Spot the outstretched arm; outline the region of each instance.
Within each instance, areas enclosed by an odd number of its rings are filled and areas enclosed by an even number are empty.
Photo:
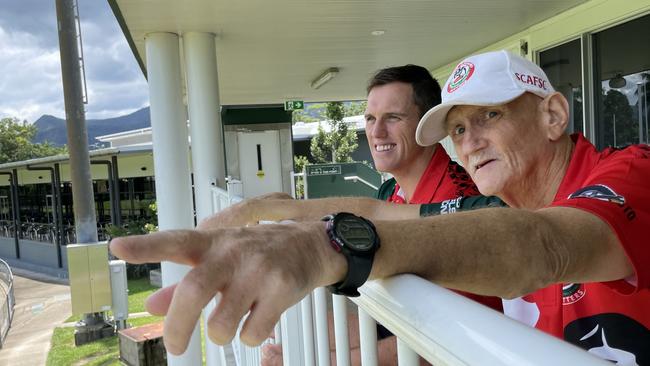
[[[617,280],[630,276],[634,271],[610,226],[597,217],[579,209],[559,207],[536,211],[496,208],[439,216],[416,220],[374,222],[383,244],[376,254],[371,277],[380,278],[402,273],[414,273],[443,286],[479,294],[512,297],[522,295],[556,282],[588,282]],[[133,263],[168,261],[189,265],[194,268],[175,286],[165,288],[150,297],[146,307],[154,314],[167,316],[165,323],[165,342],[169,351],[175,354],[183,352],[202,308],[218,293],[222,294],[220,303],[208,320],[210,339],[221,344],[228,342],[233,336],[241,318],[251,310],[241,333],[242,342],[253,345],[258,344],[266,338],[284,310],[298,301],[314,288],[340,281],[347,271],[346,259],[330,247],[323,222],[305,222],[299,224],[271,225],[213,230],[194,230],[162,232],[144,236],[116,238],[111,243],[111,250],[117,256]]]
[[[198,229],[209,229],[239,226],[253,225],[262,220],[275,221],[289,220],[298,221],[317,221],[326,215],[341,211],[350,212],[365,217],[371,220],[400,220],[418,218],[420,213],[420,205],[404,205],[390,203],[371,198],[359,197],[339,197],[304,200],[294,200],[289,196],[281,193],[257,198],[248,199],[226,209],[206,219],[199,224]]]
[[[377,252],[370,278],[382,278],[398,273],[414,273],[442,286],[478,294],[510,298],[526,294],[554,283],[569,282],[592,282],[617,280],[633,275],[633,269],[613,230],[602,220],[594,215],[575,208],[555,207],[533,211],[517,209],[493,208],[414,220],[394,222],[388,221],[377,224],[379,236],[385,245]]]

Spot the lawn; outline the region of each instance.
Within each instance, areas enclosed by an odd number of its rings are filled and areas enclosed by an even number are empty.
[[[117,336],[108,338],[93,342],[77,347],[74,346],[74,327],[55,328],[51,341],[51,349],[48,355],[47,366],[72,365],[96,365],[94,366],[120,365],[119,358],[118,340]],[[144,312],[144,302],[147,296],[157,289],[150,285],[147,278],[128,281],[129,293],[129,313],[133,313]],[[153,323],[162,320],[162,317],[149,316],[145,317],[128,319],[128,323],[134,326],[138,326]],[[72,316],[65,322],[71,322],[79,320],[79,316]]]
[[[149,284],[148,278],[143,278],[137,279],[128,280],[129,295],[128,293],[129,312],[130,314],[142,312],[146,311],[144,307],[144,301],[148,296],[157,290],[157,288]],[[73,315],[64,322],[72,322],[77,321],[81,318],[79,316]]]
[[[46,366],[75,365],[101,366],[116,365],[120,365],[119,359],[118,336],[103,339],[77,347],[74,346],[74,327],[67,327],[65,328],[56,328],[51,339],[51,348],[47,360]],[[156,322],[163,319],[160,317],[151,316],[147,317],[131,319],[128,322],[133,326],[137,326]]]

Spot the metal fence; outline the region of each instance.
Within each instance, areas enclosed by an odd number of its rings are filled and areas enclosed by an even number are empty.
[[[10,267],[4,260],[0,259],[0,349],[3,345],[13,319],[15,302],[14,291],[14,286],[13,275]]]

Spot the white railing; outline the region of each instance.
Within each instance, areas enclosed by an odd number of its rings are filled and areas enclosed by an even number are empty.
[[[403,275],[380,281],[371,281],[360,289],[362,296],[353,300],[371,316],[376,319],[418,354],[435,365],[612,365],[607,362],[592,355],[577,347],[511,319],[502,314],[414,275]]]
[[[226,208],[243,200],[243,193],[242,184],[240,181],[233,179],[228,179],[227,186],[227,190],[217,187],[212,187],[212,192],[213,212],[215,213],[220,211]]]
[[[362,296],[351,300],[358,305],[361,358],[363,366],[374,366],[378,364],[376,333],[376,320],[397,336],[399,366],[418,366],[420,356],[435,365],[505,365],[509,366],[530,365],[609,365],[611,364],[565,342],[520,323],[482,305],[416,276],[402,275],[389,279],[369,282],[360,289]],[[275,330],[275,338],[264,342],[282,344],[284,366],[330,366],[328,314],[333,314],[336,345],[336,366],[350,366],[350,356],[347,326],[347,298],[330,294],[323,288],[319,288],[285,312]],[[217,347],[222,354],[220,363],[208,366],[225,365],[258,366],[261,359],[261,347],[247,347],[239,342],[238,336],[230,346],[218,347],[207,340],[206,347]],[[229,186],[230,192],[217,188],[212,189],[215,212],[241,200],[241,185],[236,181],[234,186]],[[333,310],[328,311],[327,296],[332,296]]]
[[[374,185],[366,180],[360,177],[355,175],[356,176],[345,176],[344,179],[346,181],[353,181],[354,183],[359,182],[363,183],[364,184],[373,189],[378,190],[378,187]]]

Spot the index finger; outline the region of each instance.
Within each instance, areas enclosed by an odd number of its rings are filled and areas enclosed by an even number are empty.
[[[167,261],[194,266],[199,262],[202,255],[209,249],[211,242],[211,238],[209,234],[205,232],[194,230],[173,230],[171,231],[165,231],[144,235],[131,236],[114,238],[110,243],[110,251],[119,258],[133,264]]]

